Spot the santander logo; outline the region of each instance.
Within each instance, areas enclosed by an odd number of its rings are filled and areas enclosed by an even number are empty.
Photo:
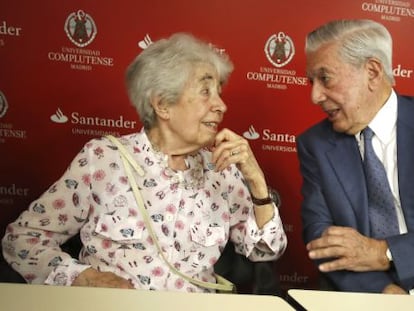
[[[243,137],[250,140],[255,140],[259,138],[261,136],[257,132],[253,126],[254,125],[250,125],[248,130],[243,133]]]

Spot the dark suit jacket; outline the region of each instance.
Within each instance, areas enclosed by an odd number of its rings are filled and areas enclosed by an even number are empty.
[[[303,181],[302,190],[303,200],[301,212],[303,227],[303,234],[305,243],[319,237],[327,227],[332,225],[352,227],[356,229],[365,236],[370,236],[367,195],[361,157],[355,137],[333,131],[331,123],[325,119],[299,136],[297,140],[297,147]],[[401,203],[408,230],[407,234],[386,238],[393,257],[394,268],[384,272],[363,272],[339,271],[326,274],[337,288],[344,291],[381,292],[385,286],[393,282],[408,290],[414,288],[414,98],[398,96],[397,139],[398,178]]]

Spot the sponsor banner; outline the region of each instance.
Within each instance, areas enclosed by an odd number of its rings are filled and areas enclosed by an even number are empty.
[[[73,135],[88,135],[94,137],[109,135],[121,136],[119,130],[126,129],[130,131],[135,130],[138,128],[136,120],[130,120],[122,115],[120,115],[115,118],[109,118],[87,115],[83,115],[77,111],[71,112],[69,117],[59,108],[57,108],[56,112],[50,116],[50,120],[54,123],[59,124],[63,124],[67,123],[73,126],[71,130]]]
[[[304,41],[306,33],[330,19],[354,17],[374,19],[384,24],[390,31],[394,39],[393,73],[396,78],[396,90],[402,94],[414,95],[412,87],[414,76],[413,47],[408,35],[413,30],[414,0],[286,1],[263,0],[251,5],[246,1],[226,0],[211,0],[209,7],[192,0],[172,1],[154,0],[150,2],[127,0],[121,2],[92,0],[87,2],[76,0],[65,3],[53,0],[43,0],[41,6],[36,0],[0,1],[0,150],[2,155],[0,163],[0,232],[4,232],[5,225],[13,219],[60,176],[73,157],[89,139],[109,134],[118,136],[141,129],[138,118],[127,97],[125,87],[125,69],[135,56],[160,38],[167,37],[176,32],[189,32],[205,40],[219,53],[227,53],[236,67],[222,93],[229,110],[226,114],[225,126],[238,132],[249,141],[266,175],[268,183],[278,190],[282,199],[280,211],[289,242],[287,251],[275,264],[283,287],[310,288],[318,286],[318,272],[307,256],[301,236],[300,209],[301,197],[300,190],[301,182],[296,146],[296,135],[325,116],[310,100],[310,83],[306,76],[306,61],[304,57]]]
[[[250,125],[248,129],[243,134],[244,137],[250,140],[259,140],[264,143],[262,145],[262,150],[266,151],[287,152],[292,152],[297,153],[296,146],[296,139],[295,135],[290,134],[286,133],[275,132],[267,128],[262,130],[260,134],[256,131],[253,125]]]

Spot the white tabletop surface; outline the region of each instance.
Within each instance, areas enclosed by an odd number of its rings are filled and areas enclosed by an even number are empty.
[[[383,294],[361,293],[340,292],[330,291],[323,291],[300,289],[290,289],[287,294],[305,309],[311,311],[355,311],[359,310],[370,311],[406,311],[414,311],[414,296],[406,295],[389,295]]]
[[[85,310],[92,311],[122,310],[129,311],[143,311],[147,310],[178,311],[199,311],[210,310],[217,311],[221,310],[225,311],[238,310],[261,311],[270,310],[274,311],[295,310],[286,301],[277,296],[230,294],[212,294],[157,291],[144,291],[129,289],[92,288],[88,287],[72,287],[37,285],[4,283],[0,283],[0,310],[9,311],[81,311]]]

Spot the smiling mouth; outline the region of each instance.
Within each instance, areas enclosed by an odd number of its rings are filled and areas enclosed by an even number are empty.
[[[216,131],[218,127],[218,122],[203,122],[204,125]]]

